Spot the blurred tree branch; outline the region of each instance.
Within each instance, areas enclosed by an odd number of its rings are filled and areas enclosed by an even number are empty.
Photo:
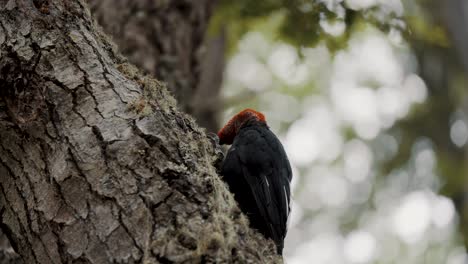
[[[467,2],[463,0],[451,0],[443,1],[432,0],[424,2],[423,10],[427,14],[409,14],[416,17],[408,19],[412,34],[406,36],[414,52],[419,63],[419,74],[424,79],[428,89],[428,97],[424,105],[418,107],[406,118],[398,122],[391,130],[403,132],[403,136],[401,140],[399,153],[396,158],[386,165],[387,171],[400,166],[408,161],[413,143],[422,137],[428,137],[434,144],[438,160],[438,173],[441,177],[442,185],[441,193],[452,198],[460,216],[460,227],[466,247],[468,248],[468,200],[468,146],[461,148],[457,147],[451,140],[450,130],[453,119],[457,112],[463,112],[464,123],[468,124],[468,94],[466,88],[468,84],[468,31],[465,25],[468,23]],[[447,38],[449,43],[435,41],[429,38],[434,34],[433,30],[441,27],[443,38]],[[413,20],[423,20],[428,25],[423,29],[431,32],[424,32],[412,26],[422,22]]]
[[[224,35],[223,31],[218,32],[213,36],[206,37],[206,32],[216,0],[204,0],[193,2],[183,0],[165,1],[141,0],[88,0],[94,16],[107,33],[111,35],[117,44],[120,51],[134,64],[144,71],[165,82],[178,101],[180,109],[193,115],[200,125],[211,131],[216,131],[218,127],[218,108],[205,105],[203,100],[218,101],[224,66]]]

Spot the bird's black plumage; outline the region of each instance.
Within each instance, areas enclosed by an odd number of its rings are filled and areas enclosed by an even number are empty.
[[[287,227],[287,221],[290,210],[290,183],[292,176],[291,168],[286,154],[279,140],[269,129],[265,123],[257,120],[250,120],[242,125],[234,139],[233,143],[226,156],[222,169],[223,178],[228,185],[242,211],[248,216],[251,226],[261,232],[265,237],[270,238],[276,243],[278,254],[282,253]]]

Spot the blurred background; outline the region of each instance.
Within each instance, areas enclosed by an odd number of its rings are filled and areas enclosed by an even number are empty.
[[[468,79],[468,0],[266,0],[262,1],[240,0],[159,1],[149,0],[88,0],[95,16],[106,32],[112,35],[121,52],[140,68],[166,82],[183,110],[193,115],[207,131],[216,132],[229,117],[248,106],[264,113],[271,128],[282,140],[293,167],[293,205],[285,251],[285,260],[287,264],[405,263],[468,264],[466,249],[468,242],[468,208],[466,191],[468,186]]]
[[[468,36],[468,1],[337,0],[323,1],[226,1],[215,10],[210,32],[223,31],[227,40],[227,59],[221,93],[223,101],[223,122],[244,108],[251,107],[263,112],[272,130],[280,136],[293,166],[293,205],[285,251],[285,259],[288,264],[311,263],[319,264],[346,263],[410,263],[459,264],[468,263],[464,241],[464,226],[466,222],[465,197],[467,181],[468,100],[467,96]]]

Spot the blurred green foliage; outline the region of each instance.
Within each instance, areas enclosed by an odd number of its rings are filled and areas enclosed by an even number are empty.
[[[440,193],[453,199],[461,216],[461,228],[467,244],[468,238],[468,230],[464,230],[464,226],[468,226],[468,211],[466,186],[468,186],[468,151],[466,146],[458,147],[452,142],[450,134],[451,125],[458,112],[464,114],[466,119],[468,115],[467,105],[468,87],[467,69],[463,69],[459,59],[459,55],[453,46],[453,39],[448,33],[447,27],[443,22],[440,5],[445,1],[427,0],[403,1],[405,13],[401,16],[390,11],[382,10],[380,6],[357,10],[352,8],[344,1],[334,6],[327,5],[324,1],[288,0],[268,0],[262,1],[240,0],[236,1],[220,0],[211,23],[210,34],[216,34],[221,30],[226,30],[228,38],[228,54],[232,55],[237,51],[238,43],[248,31],[259,31],[270,41],[288,43],[296,47],[299,55],[304,47],[313,47],[322,42],[332,54],[347,47],[351,34],[370,26],[377,28],[386,34],[394,30],[400,32],[413,51],[418,63],[418,73],[427,84],[428,96],[424,103],[412,108],[409,114],[387,131],[399,139],[398,151],[394,157],[378,167],[379,174],[383,176],[403,168],[410,163],[413,148],[416,142],[422,138],[430,140],[437,157],[437,173],[441,182]],[[291,90],[287,85],[281,85],[275,90],[298,98],[311,94],[316,87],[308,83]],[[327,32],[321,24],[325,23],[344,23],[345,29],[341,34],[333,35]],[[344,129],[345,139],[357,137],[352,129]],[[248,102],[242,100],[239,108],[252,104],[258,104],[259,99],[255,98]],[[350,221],[350,225],[354,226],[354,222]]]
[[[430,98],[423,104],[413,109],[412,113],[391,129],[403,134],[399,155],[382,168],[387,172],[402,165],[408,160],[412,145],[418,137],[427,137],[434,141],[438,151],[440,176],[446,177],[443,193],[452,194],[463,191],[464,181],[468,172],[465,165],[465,150],[456,148],[450,140],[449,120],[467,95],[466,89],[467,81],[453,48],[446,30],[440,21],[437,6],[432,0],[409,1],[405,3],[406,14],[402,18],[391,12],[382,17],[377,18],[376,13],[382,13],[378,6],[362,10],[353,10],[344,1],[340,5],[343,9],[341,15],[336,6],[332,7],[321,1],[295,0],[269,0],[261,1],[241,0],[235,1],[221,0],[214,13],[210,28],[210,34],[215,34],[225,27],[228,34],[228,54],[235,52],[239,41],[245,33],[253,30],[260,31],[271,41],[280,41],[294,45],[300,53],[302,47],[312,47],[321,41],[332,52],[345,48],[352,32],[372,25],[385,32],[395,29],[400,30],[411,45],[420,63],[420,73],[428,86]],[[321,21],[327,21],[331,23],[344,22],[346,27],[343,33],[337,36],[329,35],[320,25]],[[439,79],[434,79],[430,71],[423,71],[431,63],[437,63],[445,69]],[[302,96],[310,92],[310,84],[293,91],[285,87],[294,96]],[[405,22],[404,26],[395,22],[401,19]],[[425,61],[429,56],[433,61]]]
[[[315,46],[319,42],[325,43],[329,50],[333,52],[346,47],[351,32],[372,24],[384,32],[388,32],[393,28],[401,31],[414,50],[421,64],[426,63],[424,57],[432,56],[436,62],[450,69],[445,73],[451,76],[443,76],[447,80],[432,80],[425,72],[421,72],[428,86],[430,94],[428,100],[424,104],[413,109],[410,115],[395,126],[393,130],[401,132],[403,136],[398,155],[391,161],[383,167],[385,172],[400,167],[408,161],[412,145],[419,137],[427,137],[434,141],[438,151],[439,171],[444,180],[445,184],[442,192],[451,196],[463,191],[464,182],[468,173],[464,165],[465,161],[465,151],[454,147],[450,140],[449,121],[452,114],[456,111],[461,99],[466,96],[466,79],[459,67],[446,30],[437,19],[435,7],[430,1],[424,0],[418,5],[407,3],[405,15],[402,19],[406,22],[406,28],[394,22],[400,19],[396,14],[391,13],[382,18],[376,18],[375,14],[379,12],[379,6],[363,10],[352,10],[345,2],[341,5],[344,9],[344,15],[340,15],[322,1],[293,0],[295,1],[277,0],[258,1],[242,0],[237,1],[223,0],[219,4],[212,21],[211,30],[212,35],[223,27],[227,27],[228,37],[228,50],[231,54],[236,49],[238,40],[247,32],[253,30],[261,31],[272,40],[279,40],[293,45],[298,48]],[[347,28],[340,36],[333,36],[325,32],[319,24],[324,20],[331,22],[344,22]],[[310,87],[305,85],[304,89],[295,89],[293,95],[300,96],[310,91]],[[426,66],[421,65],[421,70]]]
[[[381,11],[378,7],[361,10],[354,10],[348,7],[345,2],[337,6],[327,6],[326,2],[305,0],[275,0],[257,1],[241,0],[237,1],[221,0],[218,4],[210,25],[210,34],[216,34],[222,28],[226,28],[228,33],[228,53],[234,52],[238,42],[245,33],[251,30],[258,29],[266,33],[273,40],[280,40],[298,47],[310,47],[315,45],[319,42],[324,42],[331,52],[345,47],[353,28],[359,29],[370,22],[380,29],[387,32],[392,28],[399,27],[394,22],[398,20],[398,16],[394,13],[387,14],[382,18],[376,18],[375,14]],[[325,21],[329,23],[344,23],[348,30],[337,36],[330,35],[319,24]]]

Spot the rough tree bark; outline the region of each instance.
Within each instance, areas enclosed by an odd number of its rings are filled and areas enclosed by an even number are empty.
[[[105,32],[111,35],[121,51],[131,62],[160,80],[164,80],[177,99],[179,107],[184,111],[194,116],[200,125],[213,132],[218,129],[217,115],[219,108],[219,92],[224,65],[224,34],[209,38],[205,41],[205,34],[216,0],[203,0],[195,1],[179,0],[165,1],[143,0],[87,0],[90,4],[93,15],[103,27]]]
[[[231,195],[219,178],[212,164],[216,159],[216,150],[203,132],[192,119],[177,110],[175,101],[160,82],[144,76],[117,54],[105,35],[96,28],[84,1],[54,0],[0,0],[0,225],[24,263],[166,263],[237,262],[272,263],[281,261],[275,254],[274,245],[249,228],[246,220],[237,207]]]
[[[0,227],[0,263],[3,264],[17,263],[21,263],[18,255],[13,249],[7,237],[5,236]]]

